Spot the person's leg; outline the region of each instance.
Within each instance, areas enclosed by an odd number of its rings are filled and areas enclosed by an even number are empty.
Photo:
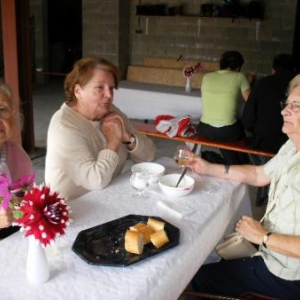
[[[241,123],[238,121],[233,124],[228,126],[224,126],[222,127],[216,128],[217,129],[215,133],[215,139],[219,140],[220,141],[234,141],[241,140],[245,138],[245,133]]]
[[[239,296],[248,292],[255,292],[268,296],[286,299],[299,299],[300,291],[300,281],[289,281],[278,278],[269,272],[261,256],[256,256],[252,258],[246,258],[226,261],[226,260],[216,263],[204,265],[201,268],[194,277],[191,283],[194,290],[207,293],[212,293],[231,296]]]
[[[212,140],[218,140],[215,135],[216,129],[216,128],[208,124],[202,123],[200,122],[198,126],[198,134]],[[201,156],[208,161],[214,163],[220,163],[224,164],[225,163],[224,156],[219,156],[220,155],[212,151],[203,151],[205,152],[201,153]],[[221,149],[220,151],[222,155],[223,155]]]
[[[233,151],[221,149],[220,150],[226,162],[226,164],[235,165],[249,164],[249,158],[248,154],[244,153],[241,153],[237,151]]]
[[[211,125],[200,122],[198,125],[198,127],[197,131],[200,136],[203,136],[210,139],[215,140],[214,131],[215,128],[212,126]]]
[[[235,141],[244,139],[245,135],[245,133],[242,125],[241,122],[237,121],[237,122],[229,126],[219,127],[221,128],[216,128],[215,137],[216,140],[223,141]],[[227,164],[247,164],[250,162],[248,154],[236,151],[232,151],[226,150],[221,149],[221,152]]]

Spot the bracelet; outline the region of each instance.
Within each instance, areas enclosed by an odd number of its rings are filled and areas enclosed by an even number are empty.
[[[224,165],[225,168],[224,173],[225,174],[229,174],[229,170],[231,166],[232,165]]]
[[[128,145],[133,143],[136,142],[136,137],[133,135],[132,134],[129,140],[130,141],[124,141],[121,143]]]
[[[271,234],[274,234],[272,232],[268,232],[263,236],[262,245],[263,247],[267,249],[267,242]]]

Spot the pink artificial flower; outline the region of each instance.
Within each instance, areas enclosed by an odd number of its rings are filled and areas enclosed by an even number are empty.
[[[1,187],[2,185],[9,186],[10,180],[10,178],[8,174],[7,173],[4,173],[0,174],[0,183]]]
[[[11,183],[10,181],[11,181],[10,177],[7,173],[3,173],[1,174],[0,175],[0,208],[2,207],[7,210],[11,201],[13,203],[14,196],[18,196],[16,194],[20,192],[24,192],[32,188],[34,183],[35,177],[35,173],[28,175],[24,175],[22,178],[15,182]]]
[[[11,192],[14,194],[18,193],[19,192],[23,192],[27,191],[33,187],[35,179],[36,178],[35,173],[30,174],[26,175],[25,175],[21,177],[18,181],[11,183],[10,188]]]
[[[204,68],[204,64],[199,62],[194,66],[194,72],[196,73],[202,71]]]
[[[22,216],[15,221],[15,225],[19,225],[26,231],[25,236],[33,235],[37,241],[38,241],[44,246],[53,243],[56,237],[65,234],[66,227],[69,226],[70,221],[69,212],[69,208],[64,199],[58,197],[58,193],[51,193],[49,187],[45,186],[40,187],[35,187],[26,193],[18,209]]]
[[[2,200],[0,205],[0,209],[2,206],[2,208],[7,209],[9,205],[9,201],[10,201],[12,196],[11,195],[9,187],[9,183],[10,179],[8,174],[4,173],[3,172],[0,176],[0,199]]]

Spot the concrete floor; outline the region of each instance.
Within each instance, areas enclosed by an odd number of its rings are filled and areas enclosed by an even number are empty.
[[[46,84],[35,85],[33,93],[34,109],[35,139],[35,143],[38,150],[32,157],[34,168],[37,178],[37,183],[39,184],[44,182],[44,170],[45,164],[46,142],[47,130],[52,114],[61,106],[64,101],[63,83],[62,79],[55,79]],[[163,156],[172,157],[175,147],[179,144],[179,142],[154,138],[158,150],[157,157]],[[265,211],[265,206],[257,207],[255,206],[256,192],[256,188],[250,187],[249,190],[252,203],[253,215],[259,220]],[[187,299],[181,296],[178,300],[185,300]]]

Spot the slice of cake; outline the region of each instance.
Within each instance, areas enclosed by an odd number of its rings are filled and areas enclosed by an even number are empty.
[[[144,244],[144,240],[143,236],[139,231],[131,230],[127,230],[125,234],[125,250],[130,253],[138,254],[142,254],[143,252]]]

